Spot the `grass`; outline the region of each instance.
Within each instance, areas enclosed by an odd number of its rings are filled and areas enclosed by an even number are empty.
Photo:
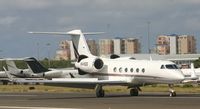
[[[88,89],[77,88],[61,87],[48,86],[42,85],[0,85],[0,93],[10,93],[14,92],[19,93],[25,93],[23,92],[30,93],[34,92],[47,93],[58,93],[75,92],[86,92],[91,93],[89,92],[94,92],[94,90]],[[175,92],[190,93],[200,93],[200,86],[181,85],[177,85],[173,88],[177,91]],[[167,85],[152,85],[154,86],[149,85],[151,86],[147,86],[141,87],[141,88],[143,92],[168,92],[169,89]],[[129,90],[124,86],[103,86],[104,90],[108,93],[117,92],[129,92]]]

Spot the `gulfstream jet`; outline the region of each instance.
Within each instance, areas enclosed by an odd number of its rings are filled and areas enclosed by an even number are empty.
[[[80,75],[88,75],[91,77],[85,78],[75,78],[65,79],[59,78],[61,79],[43,80],[38,80],[36,81],[32,80],[30,81],[22,79],[18,80],[11,79],[14,81],[19,82],[41,82],[45,83],[58,84],[58,83],[68,85],[77,85],[77,87],[94,88],[96,92],[96,97],[104,97],[105,93],[102,86],[111,85],[120,85],[127,86],[130,90],[130,96],[139,96],[140,87],[145,85],[156,84],[169,84],[169,88],[170,96],[176,96],[176,92],[173,89],[173,84],[181,83],[185,79],[182,73],[174,63],[170,61],[166,61],[158,60],[160,61],[152,60],[139,60],[124,58],[126,59],[118,58],[114,58],[114,59],[98,57],[91,54],[85,39],[84,35],[99,34],[97,33],[84,33],[80,30],[74,30],[69,32],[29,32],[32,33],[46,34],[63,35],[69,35],[71,36],[77,60],[75,63],[75,67],[77,68]]]

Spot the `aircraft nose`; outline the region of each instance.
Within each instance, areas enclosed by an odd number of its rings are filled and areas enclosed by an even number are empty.
[[[184,76],[181,72],[177,72],[176,77],[177,80],[181,82],[182,81],[186,78]]]

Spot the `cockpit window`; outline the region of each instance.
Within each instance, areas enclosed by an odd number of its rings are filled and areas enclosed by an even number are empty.
[[[165,69],[165,66],[163,65],[162,64],[161,69]]]
[[[178,67],[174,64],[169,64],[164,66],[168,69],[178,69]]]

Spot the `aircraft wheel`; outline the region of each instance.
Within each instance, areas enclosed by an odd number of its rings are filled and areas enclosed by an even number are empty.
[[[176,96],[176,92],[170,92],[169,96],[171,97],[175,97]]]
[[[3,81],[3,85],[8,85],[8,82],[7,81]]]
[[[138,96],[139,95],[139,91],[135,88],[131,89],[130,90],[130,95],[133,96]]]
[[[105,93],[103,89],[96,92],[96,97],[104,97]]]

